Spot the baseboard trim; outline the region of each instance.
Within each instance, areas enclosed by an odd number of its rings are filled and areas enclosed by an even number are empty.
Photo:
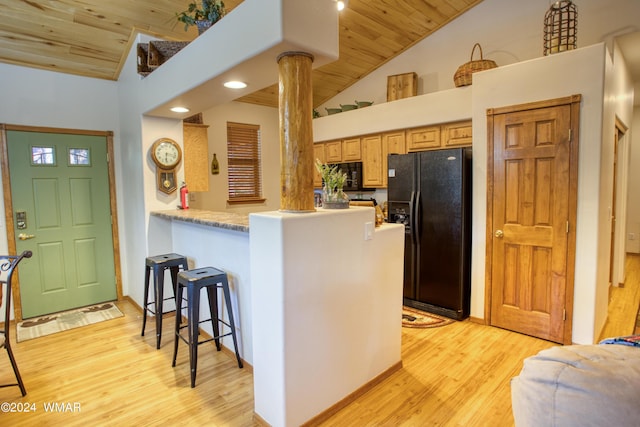
[[[254,423],[262,427],[270,427],[272,426],[268,423],[254,411],[253,417]]]
[[[345,397],[341,400],[324,411],[302,424],[302,427],[314,427],[319,425],[353,402],[380,383],[402,368],[402,361],[400,361],[395,364],[376,377]]]
[[[134,300],[128,295],[126,295],[121,298],[124,300],[126,300],[131,304],[141,313],[143,312],[142,307]]]
[[[379,375],[356,390],[348,395],[344,398],[324,411],[302,424],[301,427],[314,427],[319,425],[353,402],[397,371],[403,368],[402,361],[399,361]],[[262,427],[270,427],[272,426],[259,415],[254,410],[253,418],[254,422]]]
[[[471,322],[477,324],[484,325],[488,325],[488,323],[485,318],[480,318],[471,316],[467,319]]]

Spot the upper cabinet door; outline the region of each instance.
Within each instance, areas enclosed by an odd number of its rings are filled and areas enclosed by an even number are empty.
[[[405,133],[404,129],[399,131],[389,132],[382,135],[382,165],[383,187],[387,188],[388,166],[388,154],[406,154]]]
[[[428,126],[426,127],[415,128],[407,130],[406,137],[407,151],[409,152],[426,150],[440,147],[441,140],[440,133],[440,126]]]
[[[334,141],[324,142],[325,148],[325,161],[328,163],[333,163],[342,162],[342,140],[338,140]]]
[[[381,188],[384,184],[383,173],[382,150],[382,138],[380,134],[364,137],[361,139],[362,143],[363,159],[363,186],[370,188]]]
[[[344,139],[342,142],[342,161],[346,162],[349,161],[359,161],[362,159],[361,154],[361,140],[359,137],[357,138]]]
[[[465,121],[448,124],[442,126],[441,136],[443,148],[465,146],[472,146],[472,122],[470,121]]]
[[[208,138],[208,126],[199,124],[187,123],[183,123],[183,131],[184,171],[185,181],[188,185],[190,191],[204,192],[209,191],[209,171]]]

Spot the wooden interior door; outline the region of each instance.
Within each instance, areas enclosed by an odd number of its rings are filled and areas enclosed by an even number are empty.
[[[618,130],[617,127],[614,135],[613,156],[612,198],[611,207],[611,219],[610,246],[609,279],[609,286],[613,286],[614,263],[615,259],[616,235],[616,229],[617,213],[616,209],[617,203],[617,186],[618,164],[618,149],[619,137]]]
[[[490,110],[489,115],[490,152],[489,177],[490,198],[488,203],[490,215],[488,237],[490,249],[489,276],[490,324],[559,343],[570,343],[573,283],[573,254],[575,250],[575,224],[577,165],[577,129],[571,129],[578,122],[572,118],[574,97],[561,101],[533,104],[511,108]]]
[[[609,267],[609,286],[624,287],[624,269],[620,264],[616,265],[616,260],[621,258],[615,249],[619,249],[618,239],[620,235],[624,236],[624,232],[621,231],[617,225],[618,221],[618,209],[620,201],[618,195],[622,189],[618,188],[619,184],[618,180],[620,171],[619,165],[621,160],[620,156],[624,157],[624,150],[620,150],[620,142],[623,138],[628,128],[616,117],[615,129],[613,143],[612,191],[611,212],[610,260]],[[621,268],[623,271],[617,271]]]

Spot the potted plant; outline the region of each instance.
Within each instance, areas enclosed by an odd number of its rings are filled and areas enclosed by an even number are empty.
[[[349,207],[349,198],[343,191],[343,187],[347,179],[347,174],[340,171],[337,165],[332,165],[324,164],[318,159],[316,159],[316,168],[321,175],[323,182],[322,205],[324,208],[335,209],[344,209]]]
[[[189,4],[187,10],[181,12],[176,14],[177,20],[185,24],[185,32],[190,27],[188,26],[197,25],[199,34],[201,34],[212,25],[223,17],[226,13],[224,2],[221,0],[201,0],[199,3],[194,1]]]

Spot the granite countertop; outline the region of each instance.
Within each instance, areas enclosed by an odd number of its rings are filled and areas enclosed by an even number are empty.
[[[184,210],[178,209],[171,210],[151,211],[151,215],[167,219],[180,221],[232,230],[244,232],[249,232],[249,218],[248,214],[240,214],[236,213],[222,212],[194,209],[188,209]]]

